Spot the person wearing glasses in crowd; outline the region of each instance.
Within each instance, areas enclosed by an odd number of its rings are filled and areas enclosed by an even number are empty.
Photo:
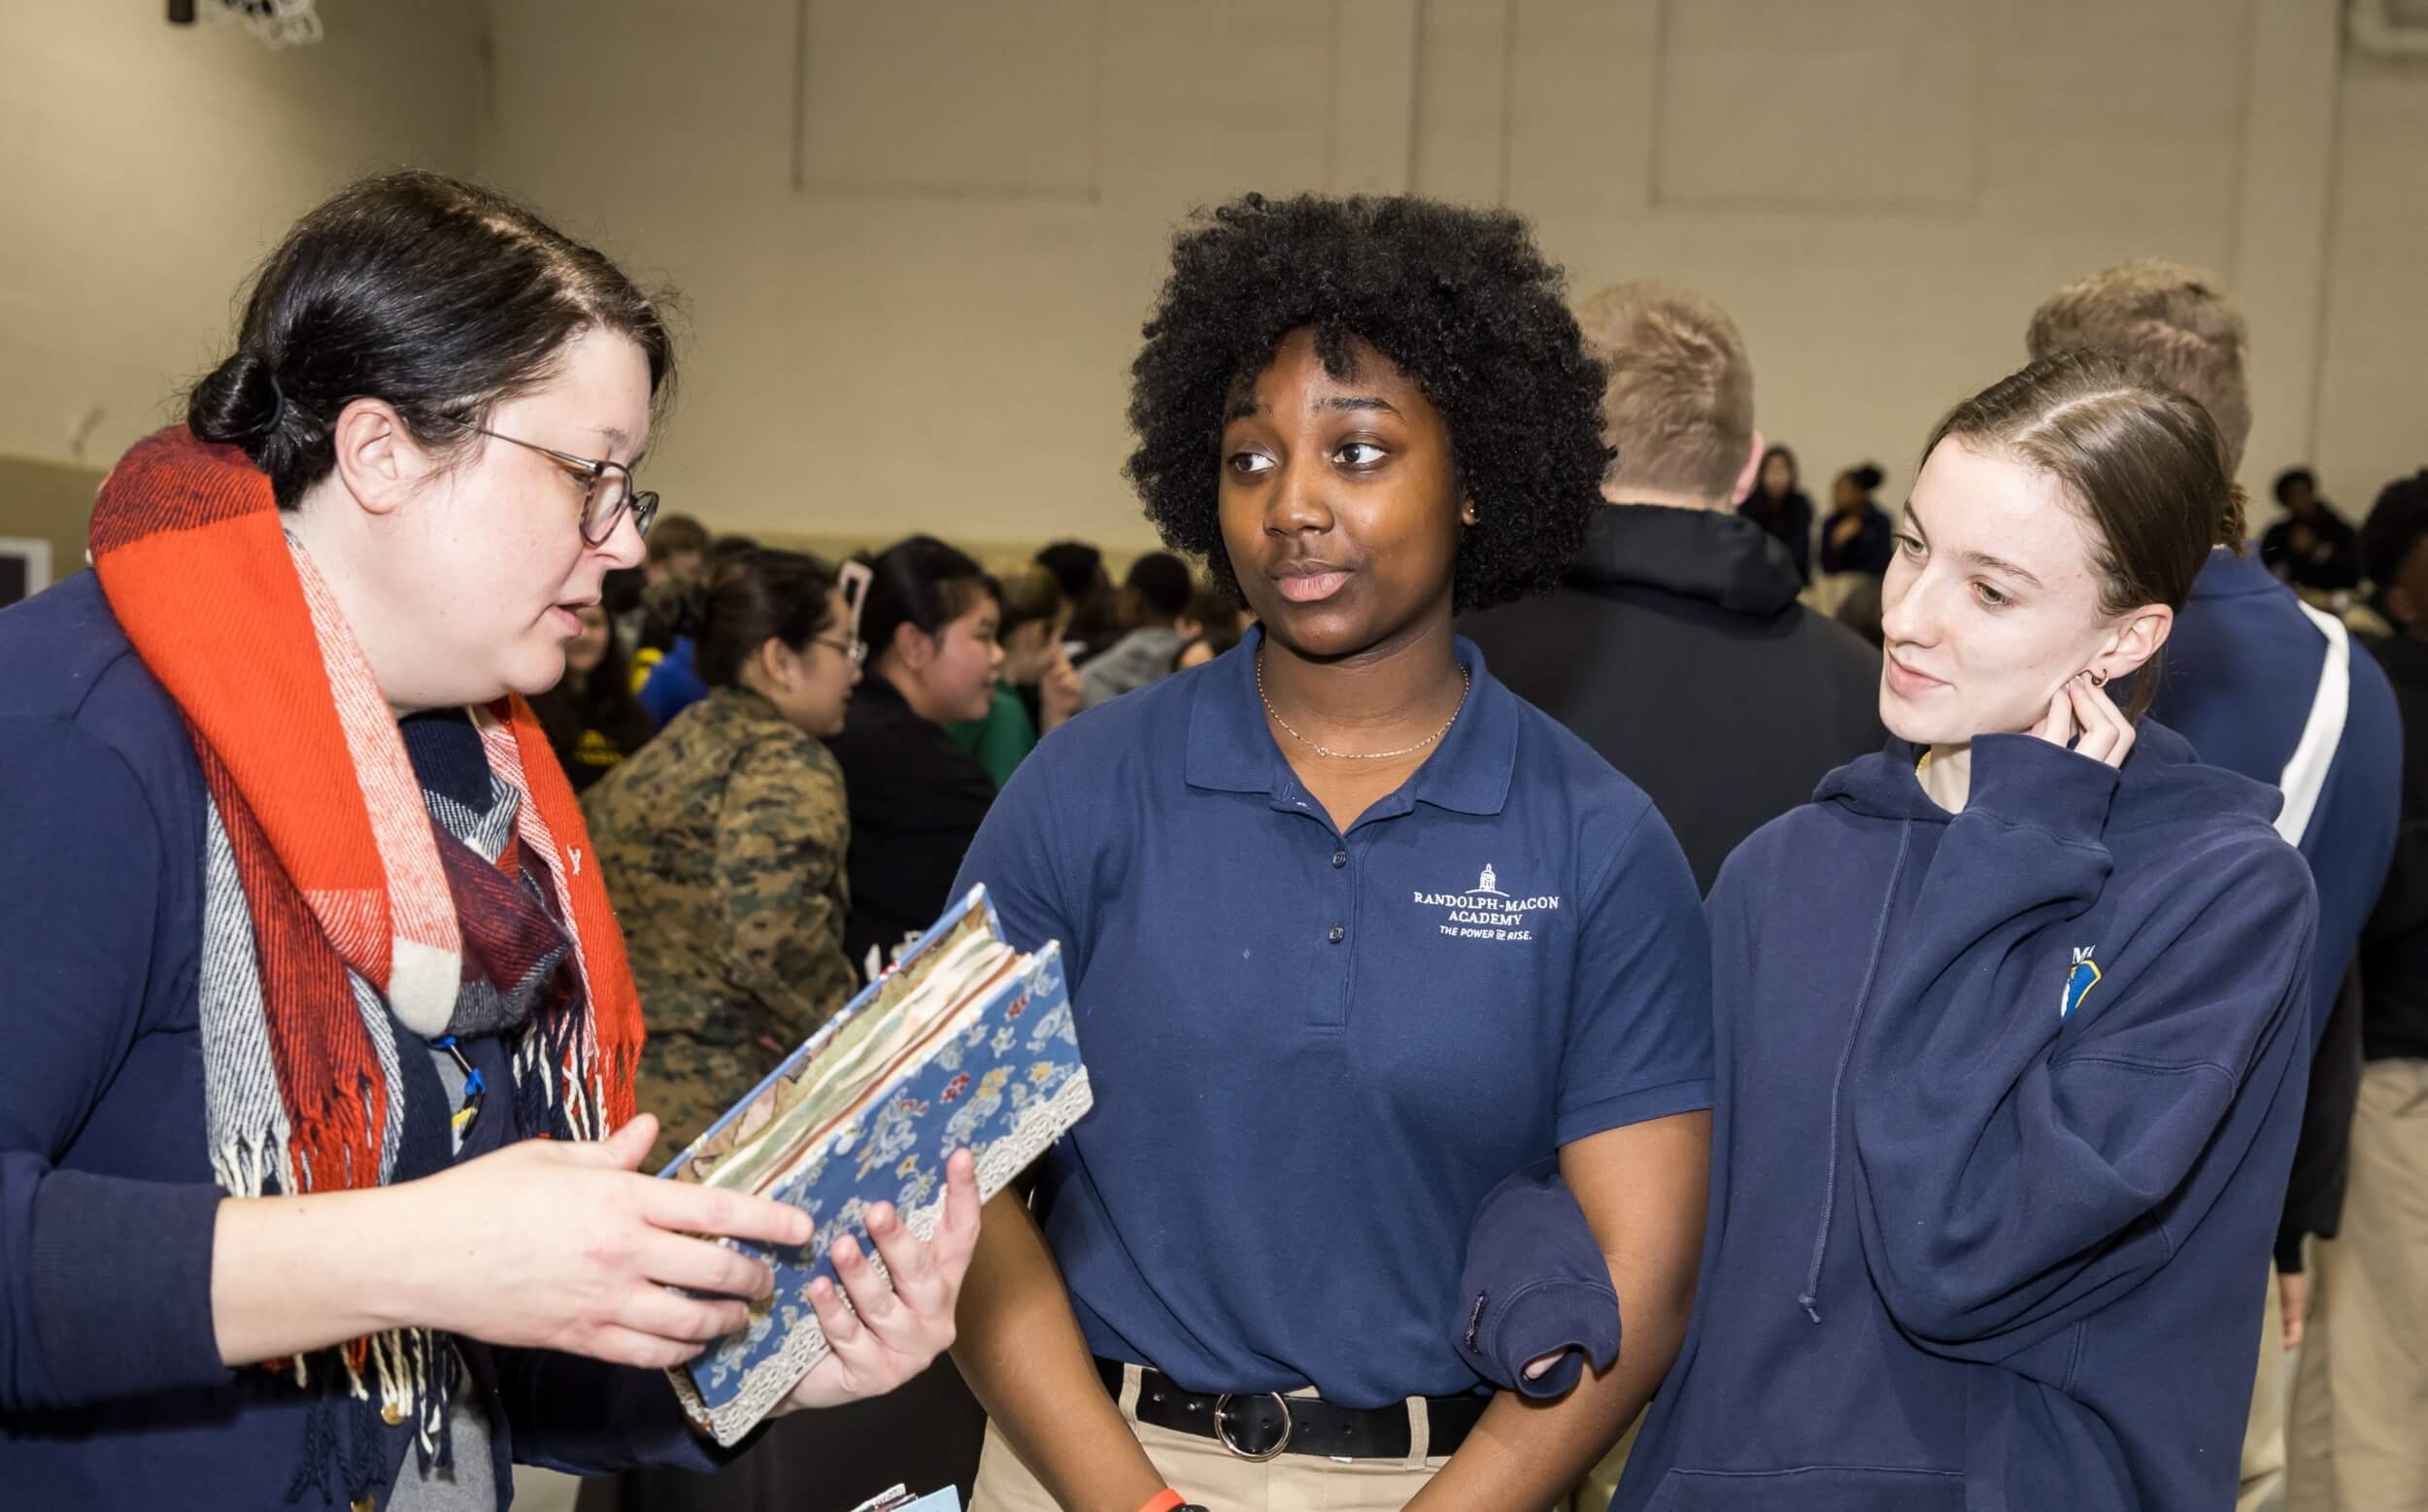
[[[1710,1060],[1707,941],[1685,855],[1640,790],[1494,678],[1453,616],[1556,584],[1599,503],[1604,381],[1522,219],[1414,199],[1244,198],[1187,226],[1132,371],[1130,473],[1164,539],[1258,614],[1259,627],[1228,654],[1074,719],[1017,770],[981,830],[959,884],[985,883],[1014,942],[1061,941],[1096,1095],[1094,1112],[1046,1156],[1033,1208],[1009,1191],[992,1203],[963,1300],[957,1361],[993,1416],[974,1503],[995,1512],[1134,1512],[1177,1506],[1541,1512],[1608,1448],[1656,1387],[1686,1326],[1706,1182]],[[1469,1228],[1487,1193],[1521,1168],[1556,1159],[1588,1217],[1627,1330],[1618,1361],[1547,1405],[1487,1391],[1453,1333]]]
[[[841,768],[822,742],[842,730],[865,652],[854,633],[856,599],[867,569],[787,551],[759,550],[722,560],[682,614],[707,693],[585,796],[584,806],[612,900],[622,921],[649,1031],[635,1082],[637,1106],[658,1118],[660,1133],[649,1168],[667,1162],[856,995],[860,980],[842,947],[851,895],[845,865],[851,828]],[[745,1460],[710,1479],[677,1470],[642,1469],[586,1483],[581,1505],[590,1512],[676,1512],[793,1505],[805,1478],[859,1485],[837,1459],[826,1424],[806,1418],[777,1425]]]
[[[851,831],[841,768],[821,741],[840,733],[864,654],[834,568],[808,554],[765,549],[724,562],[686,612],[695,638],[695,664],[709,692],[586,794],[583,805],[641,994],[648,1032],[636,1078],[637,1105],[660,1121],[653,1165],[668,1160],[844,1005],[859,984],[842,945],[850,894],[844,863]]]
[[[492,1509],[511,1499],[513,1461],[593,1474],[648,1462],[709,1469],[727,1458],[690,1426],[662,1373],[743,1323],[772,1278],[718,1236],[802,1243],[810,1220],[785,1205],[638,1175],[658,1126],[631,1106],[641,1010],[589,833],[523,696],[551,687],[606,570],[637,563],[656,499],[631,484],[673,367],[658,306],[606,258],[500,194],[432,174],[398,174],[352,185],[296,224],[255,277],[233,353],[193,388],[184,424],[137,443],[101,489],[90,525],[95,567],[0,615],[0,1475],[12,1506],[253,1509],[289,1504]],[[782,1403],[785,1411],[880,1394],[921,1371],[946,1343],[977,1217],[974,1175],[962,1155],[933,1241],[916,1242],[890,1210],[869,1219],[890,1287],[856,1247],[837,1246],[842,1289],[809,1296],[837,1351]]]

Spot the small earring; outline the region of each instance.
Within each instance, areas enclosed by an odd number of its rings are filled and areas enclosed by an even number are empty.
[[[2091,685],[2095,689],[2104,689],[2108,681],[2107,675],[2094,671],[2089,673]]]

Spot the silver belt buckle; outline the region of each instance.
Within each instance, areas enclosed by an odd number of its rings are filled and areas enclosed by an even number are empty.
[[[1236,1394],[1224,1394],[1217,1398],[1213,1413],[1214,1435],[1227,1451],[1243,1460],[1255,1462],[1270,1462],[1286,1451],[1291,1441],[1295,1427],[1286,1398],[1278,1392],[1261,1394],[1276,1402],[1281,1414],[1281,1431],[1279,1439],[1270,1449],[1261,1453],[1251,1453],[1233,1441],[1228,1430],[1226,1415],[1229,1404],[1236,1399]]]

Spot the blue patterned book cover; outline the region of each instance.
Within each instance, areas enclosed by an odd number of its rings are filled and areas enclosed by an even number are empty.
[[[833,1276],[829,1249],[845,1232],[856,1236],[875,1263],[862,1214],[876,1201],[894,1202],[912,1231],[926,1238],[942,1213],[945,1160],[958,1148],[974,1152],[981,1199],[994,1195],[1090,1110],[1093,1101],[1056,943],[1025,956],[1007,946],[982,886],[965,896],[889,971],[666,1166],[659,1176],[757,1192],[802,1208],[817,1225],[810,1243],[794,1250],[737,1243],[775,1266],[771,1298],[754,1307],[750,1324],[669,1375],[687,1409],[723,1445],[739,1441],[828,1351],[805,1290],[818,1275]]]

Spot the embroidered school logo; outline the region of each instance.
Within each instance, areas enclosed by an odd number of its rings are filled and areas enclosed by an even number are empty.
[[[2073,961],[2065,984],[2061,1006],[2061,1019],[2069,1017],[2103,977],[2100,969],[2092,958],[2095,947],[2075,947],[2073,952]]]
[[[1445,910],[1438,927],[1442,934],[1457,938],[1527,941],[1533,938],[1532,915],[1558,910],[1562,905],[1559,896],[1514,896],[1501,889],[1496,868],[1488,862],[1482,869],[1475,888],[1460,893],[1413,892],[1412,901],[1419,906]]]

